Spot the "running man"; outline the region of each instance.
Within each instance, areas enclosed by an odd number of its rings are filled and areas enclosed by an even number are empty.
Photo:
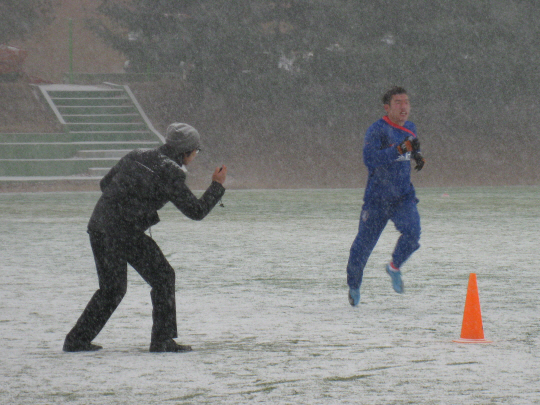
[[[386,266],[386,271],[391,278],[393,289],[398,293],[404,293],[404,288],[400,268],[411,255],[420,247],[419,242],[421,230],[415,190],[411,182],[411,158],[416,162],[415,170],[421,170],[425,162],[420,150],[420,144],[416,136],[416,126],[407,120],[410,112],[410,103],[406,90],[401,87],[393,87],[384,94],[382,100],[386,115],[370,126],[366,132],[363,153],[364,162],[368,169],[368,178],[359,225],[359,230],[350,250],[350,255],[347,267],[347,281],[349,288],[349,301],[352,306],[357,306],[360,301],[360,289],[364,269],[369,257],[388,221],[392,220],[401,235],[392,255],[392,260]]]

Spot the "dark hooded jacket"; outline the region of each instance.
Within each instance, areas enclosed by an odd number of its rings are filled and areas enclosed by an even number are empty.
[[[134,150],[122,158],[104,177],[100,183],[102,194],[95,207],[88,225],[89,232],[99,232],[118,235],[130,235],[137,232],[143,232],[160,221],[157,211],[170,201],[184,214],[188,217],[195,220],[202,220],[220,200],[226,190],[219,182],[213,181],[199,200],[185,184],[186,175],[180,164],[165,154],[161,148],[148,150]]]

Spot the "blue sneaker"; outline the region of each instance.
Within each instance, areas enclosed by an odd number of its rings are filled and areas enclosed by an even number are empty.
[[[396,271],[391,269],[390,264],[386,264],[386,271],[391,278],[393,288],[396,293],[403,293],[404,291],[404,285],[401,276],[401,271],[399,270]]]
[[[348,298],[349,302],[351,306],[356,306],[359,304],[360,300],[360,290],[359,288],[357,289],[351,288],[349,289]]]

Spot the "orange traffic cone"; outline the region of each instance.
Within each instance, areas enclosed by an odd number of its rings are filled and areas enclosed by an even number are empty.
[[[463,318],[461,336],[459,340],[453,340],[453,342],[462,343],[493,343],[484,338],[483,326],[478,291],[476,275],[475,273],[471,273],[469,279]]]

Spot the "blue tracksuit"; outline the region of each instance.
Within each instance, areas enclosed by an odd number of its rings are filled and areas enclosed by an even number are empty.
[[[364,202],[360,218],[359,231],[351,247],[347,270],[347,282],[350,288],[359,288],[362,282],[363,271],[369,257],[388,221],[392,220],[401,235],[394,250],[392,257],[393,264],[398,268],[419,248],[420,230],[420,219],[416,205],[418,201],[415,195],[415,191],[410,179],[411,168],[410,163],[410,153],[400,155],[396,147],[412,134],[416,136],[416,128],[414,124],[408,121],[401,127],[393,123],[385,117],[372,124],[366,132],[363,153],[364,162],[368,169],[368,180],[364,196]]]

